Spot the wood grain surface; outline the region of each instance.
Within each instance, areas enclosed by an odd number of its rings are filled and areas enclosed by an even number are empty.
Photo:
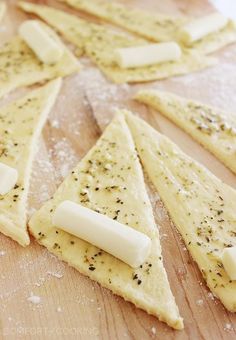
[[[165,265],[173,292],[185,322],[185,330],[176,332],[164,324],[98,285],[58,260],[32,239],[30,246],[25,249],[0,234],[0,339],[134,339],[140,340],[151,339],[205,339],[236,339],[236,316],[226,311],[222,305],[208,290],[197,267],[193,262],[175,228],[172,224],[156,192],[149,187],[156,219],[160,227],[162,245]],[[81,59],[84,67],[81,72],[64,80],[62,91],[43,131],[34,165],[29,202],[29,216],[48,199],[70,170],[85,154],[95,142],[113,115],[114,107],[126,107],[136,112],[158,130],[170,137],[188,154],[202,163],[221,179],[236,188],[236,177],[209,153],[199,146],[193,140],[158,113],[132,101],[132,95],[141,87],[152,87],[169,90],[231,111],[236,113],[236,45],[226,48],[218,53],[220,61],[218,65],[210,69],[190,75],[144,85],[114,85],[107,81],[94,65],[85,58]],[[205,14],[213,9],[211,5],[203,0],[167,0],[163,1],[149,0],[125,0],[121,2],[128,5],[175,14],[183,13],[194,15]],[[8,14],[0,25],[0,45],[16,33],[18,24],[28,17],[15,7],[16,0],[8,0]],[[21,89],[1,100],[1,106],[26,93],[29,89]],[[34,2],[47,4],[73,12],[72,10],[56,1],[47,0]],[[31,303],[31,296],[40,298],[33,298],[37,303]]]

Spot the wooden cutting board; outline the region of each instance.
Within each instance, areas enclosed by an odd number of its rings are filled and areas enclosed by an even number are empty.
[[[172,289],[185,322],[185,330],[176,332],[164,324],[98,285],[60,261],[41,247],[32,239],[31,245],[24,249],[3,235],[0,235],[0,339],[135,339],[139,340],[150,339],[236,339],[236,316],[226,311],[222,305],[208,290],[197,267],[193,262],[175,228],[170,221],[157,193],[150,189],[150,194],[155,212],[156,220],[160,227],[165,265]],[[171,138],[187,153],[202,163],[221,179],[236,188],[236,177],[211,155],[175,126],[156,112],[132,101],[132,94],[142,87],[153,87],[175,92],[231,111],[236,115],[236,45],[227,48],[218,53],[221,62],[213,68],[186,76],[144,85],[114,85],[107,81],[96,68],[86,59],[81,60],[84,66],[81,72],[64,80],[63,89],[44,129],[34,167],[29,203],[29,215],[45,201],[49,198],[61,181],[97,140],[106,124],[110,121],[115,107],[126,107],[135,111],[157,129]],[[123,0],[125,4],[153,10],[160,10],[166,13],[205,14],[213,9],[211,5],[203,0],[168,0],[164,1],[146,0]],[[0,45],[16,33],[18,24],[28,17],[15,7],[16,0],[8,0],[8,14],[0,26]],[[0,106],[24,94],[29,89],[20,89],[0,102]],[[73,13],[71,9],[55,1],[46,0],[34,2],[56,6]]]

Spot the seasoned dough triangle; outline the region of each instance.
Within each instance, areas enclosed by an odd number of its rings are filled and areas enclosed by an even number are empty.
[[[228,113],[223,111],[192,100],[186,99],[173,94],[156,90],[142,90],[134,97],[139,101],[149,105],[164,115],[193,137],[197,141],[210,151],[230,169],[236,174],[236,114]]]
[[[68,4],[73,7],[110,22],[131,32],[139,35],[149,40],[157,42],[175,40],[179,40],[179,31],[184,24],[193,20],[193,18],[187,17],[168,16],[163,14],[147,12],[140,9],[130,8],[119,3],[113,2],[106,0],[59,0]],[[212,53],[236,41],[236,29],[235,25],[231,20],[227,25],[219,31],[208,35],[188,46],[199,52],[206,54]]]
[[[6,10],[6,6],[5,2],[1,2],[0,0],[0,23],[4,15]]]
[[[166,137],[159,133],[142,120],[126,112],[127,121],[130,128],[142,163],[149,176],[161,197],[174,223],[181,234],[193,258],[197,263],[210,289],[222,302],[229,311],[236,312],[236,281],[231,281],[224,269],[222,264],[221,257],[222,250],[226,247],[236,246],[236,211],[235,207],[236,197],[236,191],[222,182],[203,166],[198,163],[184,153],[172,142]]]
[[[20,2],[19,7],[25,11],[36,14],[59,31],[69,41],[78,47],[77,54],[80,55],[84,52],[100,69],[109,79],[116,83],[123,83],[128,82],[132,83],[149,81],[167,78],[176,75],[180,75],[196,71],[213,65],[217,61],[213,58],[206,57],[197,52],[189,49],[183,49],[182,57],[178,61],[131,69],[122,69],[116,64],[115,57],[115,48],[128,47],[148,44],[147,40],[128,36],[119,32],[114,31],[104,26],[87,22],[81,19],[53,8],[24,2]]]
[[[47,117],[55,101],[61,85],[61,80],[57,79],[38,89],[31,92],[23,98],[7,106],[0,109],[0,162],[4,163],[17,169],[19,178],[15,187],[7,194],[3,196],[0,195],[0,231],[13,239],[23,246],[28,245],[30,241],[27,231],[26,219],[27,197],[29,188],[30,176],[34,155],[37,149],[37,141]]]
[[[130,31],[130,32],[138,34],[144,38],[156,41],[169,41],[173,39],[181,25],[187,21],[187,18],[183,17],[170,16],[158,13],[149,12],[139,9],[131,8],[114,1],[102,0],[59,0],[75,8],[83,11],[105,20]]]
[[[23,40],[18,36],[13,37],[12,39],[0,47],[0,98],[9,92],[19,87],[31,85],[43,81],[56,78],[61,76],[65,76],[77,71],[80,69],[80,65],[77,60],[77,59],[60,40],[54,31],[42,22],[40,22],[41,26],[51,35],[53,39],[63,46],[64,50],[64,54],[58,63],[51,65],[43,64]]]
[[[32,217],[29,224],[30,231],[42,245],[82,273],[139,307],[154,315],[172,327],[178,329],[183,329],[183,322],[181,318],[169,285],[167,276],[163,264],[158,230],[155,224],[151,205],[146,190],[142,171],[131,135],[125,122],[123,115],[118,115],[107,128],[97,143],[81,161],[60,186],[53,197],[37,212]],[[136,270],[107,253],[82,240],[54,227],[52,223],[52,216],[56,207],[64,200],[70,200],[104,214],[144,233],[152,239],[152,248],[150,256],[143,266]]]
[[[77,50],[77,55],[83,53],[84,51],[85,44],[90,37],[97,31],[103,31],[106,29],[103,26],[91,23],[78,17],[60,10],[48,6],[35,4],[23,1],[18,2],[19,7],[26,12],[35,14],[45,21],[54,28],[65,37],[68,41],[72,43],[79,48]]]

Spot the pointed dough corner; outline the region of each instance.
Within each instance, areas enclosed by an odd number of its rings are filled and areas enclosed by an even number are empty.
[[[225,184],[215,176],[207,169],[180,150],[171,140],[158,132],[145,122],[139,118],[126,112],[126,118],[137,148],[142,163],[149,177],[155,186],[169,213],[170,217],[181,234],[191,255],[198,265],[200,270],[210,289],[221,301],[229,311],[236,312],[236,281],[231,280],[224,269],[221,257],[222,252],[225,247],[236,246],[236,213],[235,209],[236,195],[236,191],[232,188]]]
[[[141,90],[136,94],[135,99],[152,107],[157,110],[181,128],[193,138],[213,154],[221,161],[232,171],[236,173],[236,115],[213,107],[208,106],[205,104],[181,97],[171,93],[155,90]]]
[[[33,215],[29,223],[29,229],[36,239],[50,251],[85,275],[96,281],[116,294],[133,303],[138,307],[155,316],[175,329],[183,329],[183,320],[180,315],[170,288],[166,272],[163,265],[159,235],[154,219],[151,204],[146,191],[142,170],[130,132],[125,121],[124,116],[120,114],[115,117],[96,144],[87,154],[59,187],[52,199],[42,206],[42,208]],[[51,220],[56,207],[64,200],[70,200],[113,218],[148,235],[152,240],[152,248],[150,256],[142,267],[135,270],[111,255],[100,250],[92,245],[53,226]],[[90,263],[95,269],[91,272]]]
[[[0,114],[1,118],[0,125],[0,134],[2,137],[0,143],[0,161],[18,170],[18,178],[17,185],[7,194],[0,197],[0,231],[13,239],[23,246],[27,246],[30,241],[27,231],[27,214],[26,210],[31,170],[34,156],[37,149],[37,141],[49,113],[55,101],[61,86],[61,79],[57,79],[50,82],[44,86],[31,92],[24,97],[9,105],[0,109]],[[3,132],[10,131],[6,133]]]

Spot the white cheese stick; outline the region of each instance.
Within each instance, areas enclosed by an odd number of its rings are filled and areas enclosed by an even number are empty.
[[[231,280],[236,280],[236,247],[232,247],[228,248],[225,248],[222,255],[222,262],[225,270]]]
[[[131,266],[131,267],[136,268],[145,262],[151,250],[151,239],[144,234],[128,226],[122,224],[101,214],[70,201],[63,201],[57,208],[53,216],[53,220],[52,221],[53,225],[73,235],[86,241],[107,252]]]
[[[212,14],[207,16],[199,19],[197,19],[189,23],[182,27],[180,31],[180,38],[184,43],[189,44],[190,44],[198,40],[211,33],[219,31],[221,29],[227,25],[228,21],[228,19],[219,13],[214,13]]]
[[[63,52],[63,47],[54,40],[40,25],[37,21],[33,20],[28,20],[21,24],[19,28],[19,33],[21,37],[34,52],[41,61],[46,64],[54,64],[58,62],[62,58]]]
[[[5,164],[0,162],[0,195],[5,195],[8,193],[13,189],[17,182],[18,178],[18,174],[17,170]]]
[[[120,48],[115,50],[115,59],[117,64],[122,68],[135,68],[145,66],[153,65],[165,62],[178,60],[181,56],[182,52],[180,47],[177,43],[173,42],[166,42],[164,43],[152,44],[134,47],[126,48]]]

